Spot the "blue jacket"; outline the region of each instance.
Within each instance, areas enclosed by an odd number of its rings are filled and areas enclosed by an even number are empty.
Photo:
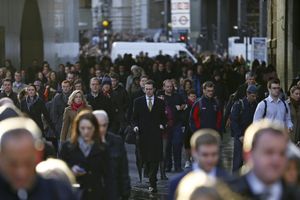
[[[244,99],[235,102],[232,108],[230,116],[231,124],[232,137],[238,138],[244,135],[244,133],[247,128],[253,121],[253,117],[257,106],[257,102],[250,104],[246,97],[242,98]]]
[[[192,107],[190,114],[190,127],[193,132],[203,128],[210,128],[219,131],[221,130],[222,120],[222,113],[218,103],[216,99],[214,98],[208,98],[203,95],[201,98],[196,101]]]
[[[189,173],[192,172],[192,169],[190,169],[188,170],[183,172],[171,179],[171,180],[169,184],[168,200],[174,200],[175,194],[177,187],[182,179]],[[230,176],[226,171],[222,169],[217,167],[216,170],[216,174],[217,178],[224,180],[226,180],[230,178]]]

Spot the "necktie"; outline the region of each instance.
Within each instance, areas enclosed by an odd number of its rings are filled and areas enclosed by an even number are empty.
[[[149,98],[148,101],[148,105],[149,111],[152,111],[152,108],[153,106],[151,98]]]

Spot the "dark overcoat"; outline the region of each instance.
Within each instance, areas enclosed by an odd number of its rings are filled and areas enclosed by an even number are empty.
[[[81,176],[76,177],[77,182],[80,184],[80,188],[83,192],[82,199],[87,200],[102,200],[111,199],[110,196],[112,192],[111,183],[111,173],[109,163],[109,157],[106,146],[102,144],[95,143],[92,148],[88,156],[86,158],[77,144],[73,144],[68,141],[62,147],[60,154],[60,158],[66,162],[71,169],[74,165],[78,165],[86,171],[86,174]]]
[[[155,97],[153,107],[151,111],[149,111],[147,104],[146,98],[147,97],[143,96],[136,99],[134,103],[133,121],[134,125],[140,129],[138,134],[139,138],[139,144],[142,162],[157,162],[162,160],[162,130],[160,129],[160,125],[166,125],[166,118],[164,104],[162,100]]]
[[[32,107],[28,107],[27,104],[26,99],[22,100],[21,103],[20,107],[21,111],[27,114],[32,120],[36,122],[36,123],[43,132],[44,132],[44,127],[42,119],[42,115],[48,124],[53,130],[54,128],[54,126],[52,122],[44,101],[39,97],[34,97],[37,98],[31,106]]]

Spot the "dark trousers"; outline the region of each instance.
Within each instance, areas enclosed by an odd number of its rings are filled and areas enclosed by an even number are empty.
[[[181,169],[181,160],[182,150],[184,138],[184,134],[182,130],[182,123],[175,125],[172,129],[169,135],[167,147],[167,153],[166,157],[167,161],[167,167],[168,169],[172,169],[173,161],[174,158],[174,164],[175,170]]]
[[[243,151],[242,145],[243,146],[242,142],[241,142],[238,137],[237,139],[235,136],[234,140],[234,144],[233,161],[233,167],[232,171],[234,172],[238,172],[238,171],[243,164],[243,159],[242,155]]]
[[[150,185],[151,187],[156,188],[157,186],[157,174],[159,167],[159,162],[147,162],[146,164],[147,166],[149,178]]]

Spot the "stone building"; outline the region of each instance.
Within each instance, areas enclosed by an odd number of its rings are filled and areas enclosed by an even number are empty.
[[[32,60],[37,59],[39,63],[46,59],[54,69],[59,63],[64,63],[67,61],[76,61],[79,50],[78,36],[79,38],[79,11],[79,1],[77,0],[24,0],[0,0],[0,63],[3,63],[3,59],[11,59],[14,66],[25,68],[32,64]]]
[[[296,0],[275,0],[271,1],[267,1],[268,15],[268,31],[267,36],[269,41],[268,48],[269,58],[269,62],[276,66],[279,77],[282,81],[282,85],[287,90],[292,80],[296,75],[300,74],[300,41],[299,37],[300,33],[300,22],[299,17],[300,1]]]

